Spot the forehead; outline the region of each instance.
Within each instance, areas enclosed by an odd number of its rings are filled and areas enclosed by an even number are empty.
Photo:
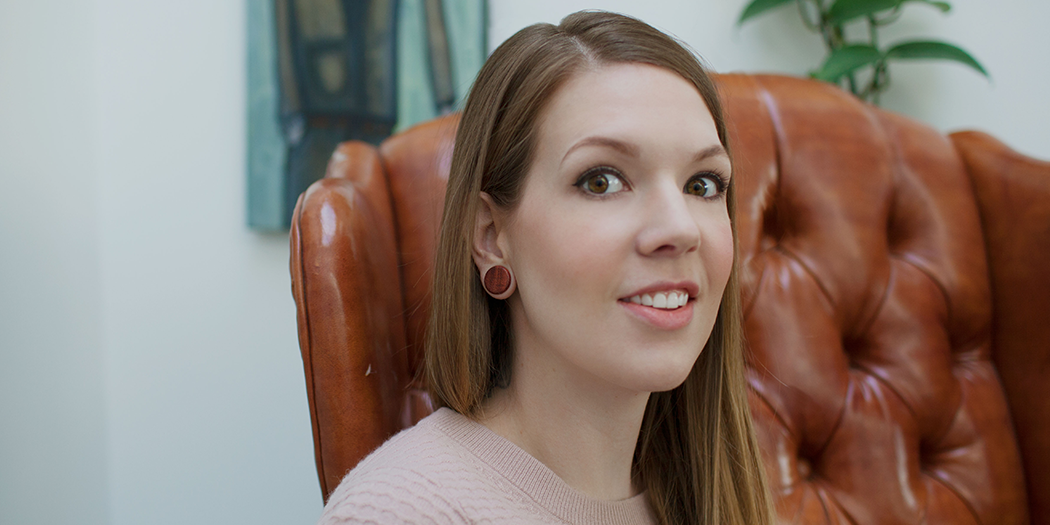
[[[673,71],[646,64],[623,63],[603,65],[577,72],[557,90],[539,117],[537,155],[564,153],[577,141],[590,136],[601,136],[633,143],[642,147],[660,145],[662,149],[667,147],[695,151],[720,143],[714,122],[704,100],[694,85]]]

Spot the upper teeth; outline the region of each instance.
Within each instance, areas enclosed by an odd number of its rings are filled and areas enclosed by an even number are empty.
[[[629,299],[632,303],[664,309],[674,309],[685,305],[689,299],[688,293],[683,291],[671,291],[673,292],[637,295],[633,296]]]

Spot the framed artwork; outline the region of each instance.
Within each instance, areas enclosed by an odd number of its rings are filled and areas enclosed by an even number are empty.
[[[348,140],[360,140],[377,145],[386,137],[416,123],[458,109],[486,55],[487,0],[249,0],[248,5],[248,226],[261,231],[286,231],[298,195],[323,175],[329,157],[339,143]]]

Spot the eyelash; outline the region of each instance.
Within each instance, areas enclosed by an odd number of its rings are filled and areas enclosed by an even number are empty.
[[[625,188],[629,188],[624,176],[620,171],[609,166],[599,166],[589,169],[584,172],[573,185],[581,190],[584,194],[593,198],[597,198],[602,199],[609,198],[620,192],[610,193],[595,193],[585,188],[586,182],[596,175],[611,175],[619,179]],[[692,194],[706,200],[714,200],[724,198],[729,182],[725,176],[716,171],[706,171],[693,175],[686,183],[686,188],[696,180],[707,179],[712,180],[716,187],[717,195],[710,197]]]

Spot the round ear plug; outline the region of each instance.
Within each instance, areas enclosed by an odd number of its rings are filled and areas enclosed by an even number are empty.
[[[509,269],[500,265],[496,265],[487,270],[483,279],[485,289],[490,294],[494,296],[502,294],[510,287],[511,281],[511,275]]]

